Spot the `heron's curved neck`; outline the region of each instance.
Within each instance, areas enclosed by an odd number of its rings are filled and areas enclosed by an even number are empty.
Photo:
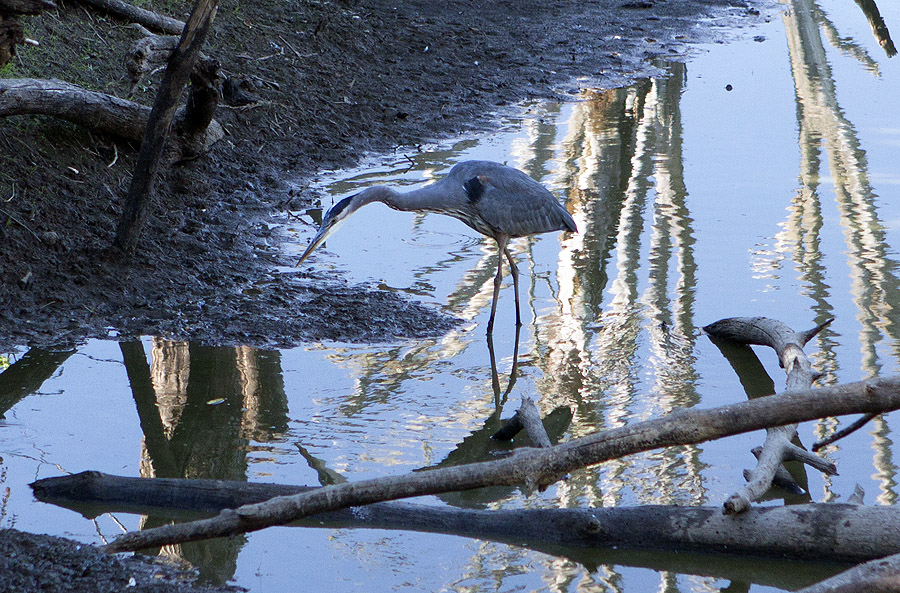
[[[381,202],[394,209],[402,211],[423,211],[438,210],[445,205],[440,202],[440,195],[432,190],[435,184],[431,184],[421,188],[406,192],[399,192],[387,186],[376,186],[368,188],[356,196],[357,208],[373,202]]]

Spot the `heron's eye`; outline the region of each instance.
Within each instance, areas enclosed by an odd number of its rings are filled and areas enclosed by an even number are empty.
[[[339,201],[328,213],[328,218],[331,219],[337,216],[346,209],[353,197],[352,196]]]

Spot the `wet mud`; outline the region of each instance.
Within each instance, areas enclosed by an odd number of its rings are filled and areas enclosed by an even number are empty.
[[[135,255],[128,259],[111,247],[138,147],[50,117],[16,116],[0,121],[0,253],[0,349],[21,345],[61,345],[93,337],[127,337],[151,334],[212,344],[249,344],[273,348],[322,339],[362,341],[441,334],[457,322],[439,310],[314,270],[289,269],[272,215],[302,210],[319,198],[303,184],[320,170],[354,164],[366,154],[394,151],[410,154],[429,141],[488,129],[498,114],[527,99],[569,100],[584,87],[610,87],[652,72],[658,60],[683,58],[696,41],[720,41],[761,18],[759,5],[725,0],[682,1],[430,2],[223,2],[205,51],[222,62],[224,101],[216,116],[229,134],[204,157],[167,168],[157,182],[150,220]],[[61,3],[59,9],[28,20],[40,48],[26,48],[3,75],[60,78],[151,104],[160,73],[133,86],[120,56],[141,34],[113,18],[88,12],[80,5]],[[191,3],[178,2],[175,16],[185,17]],[[173,3],[149,2],[148,8],[171,7]]]
[[[398,151],[408,154],[432,141],[490,129],[497,116],[530,99],[571,100],[584,88],[608,88],[653,73],[660,61],[686,57],[695,43],[722,41],[766,15],[761,4],[725,0],[636,2],[619,0],[530,2],[414,1],[222,2],[205,52],[221,61],[225,75],[224,102],[215,116],[229,134],[201,159],[167,167],[157,182],[151,216],[135,254],[128,259],[111,247],[138,147],[49,117],[17,116],[0,121],[0,346],[66,346],[88,338],[156,335],[211,344],[249,344],[263,347],[288,346],[315,340],[370,341],[441,334],[458,322],[441,311],[371,287],[352,285],[326,271],[294,268],[282,252],[277,217],[313,206],[320,196],[303,184],[323,169],[349,166],[371,153]],[[3,77],[59,78],[150,104],[159,74],[132,87],[121,56],[140,35],[122,22],[61,1],[58,9],[30,19],[30,37],[40,40],[40,48],[25,48]],[[184,574],[106,556],[96,549],[58,538],[0,530],[0,591],[184,591]],[[184,19],[191,3],[153,1],[142,6],[158,10],[175,5]]]

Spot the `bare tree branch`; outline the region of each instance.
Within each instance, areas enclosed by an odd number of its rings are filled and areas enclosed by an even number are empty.
[[[767,345],[775,350],[781,366],[787,374],[786,393],[794,393],[808,390],[817,376],[802,347],[832,321],[827,321],[810,330],[797,333],[782,322],[763,317],[723,319],[703,328],[711,336],[744,344]],[[827,473],[836,472],[836,468],[826,466],[824,460],[818,460],[792,443],[798,434],[796,424],[768,428],[762,451],[757,455],[758,463],[756,469],[749,471],[747,483],[724,502],[724,512],[730,514],[742,513],[749,509],[752,501],[758,500],[769,490],[778,471],[784,461],[792,459],[815,465]]]
[[[398,502],[369,504],[362,513],[357,509],[344,509],[309,517],[296,526],[381,529],[397,529],[464,536],[525,545],[533,549],[561,546],[588,549],[650,549],[662,551],[746,554],[784,558],[840,562],[862,561],[900,550],[900,511],[893,507],[840,504],[811,504],[756,508],[737,519],[722,514],[717,508],[651,505],[637,507],[476,510]],[[89,471],[73,475],[41,479],[31,485],[38,500],[63,506],[91,516],[112,512],[151,514],[157,517],[184,518],[185,513],[211,512],[314,489],[297,486],[200,479],[130,478]]]

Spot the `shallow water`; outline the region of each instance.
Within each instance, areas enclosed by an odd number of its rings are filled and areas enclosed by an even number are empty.
[[[663,65],[667,75],[618,90],[585,93],[575,104],[531,104],[495,134],[376,162],[322,181],[336,199],[370,183],[416,184],[438,176],[460,159],[504,160],[546,183],[572,213],[581,232],[519,239],[512,246],[522,272],[522,322],[516,384],[504,400],[514,345],[513,286],[504,282],[494,336],[501,394],[495,395],[485,331],[496,261],[495,246],[449,216],[403,214],[375,204],[356,214],[308,263],[316,269],[337,268],[350,280],[401,292],[466,320],[459,329],[437,339],[369,345],[326,343],[277,352],[203,347],[151,338],[135,343],[91,341],[74,352],[15,352],[0,379],[0,482],[0,525],[98,543],[156,521],[116,512],[90,521],[71,511],[32,502],[28,481],[89,468],[120,475],[207,477],[315,485],[338,474],[355,481],[472,458],[499,408],[508,417],[524,395],[536,398],[543,414],[564,406],[573,414],[559,429],[564,440],[693,406],[712,407],[747,397],[729,364],[698,328],[726,316],[767,315],[802,330],[833,317],[836,321],[807,346],[827,384],[897,372],[900,353],[898,257],[900,242],[900,130],[895,108],[900,89],[900,58],[887,59],[857,5],[838,0],[794,0],[751,40],[708,48],[687,65]],[[709,591],[749,583],[751,591],[772,591],[814,581],[830,570],[812,565],[642,553],[552,554],[453,536],[369,530],[276,528],[234,539],[182,546],[165,552],[196,564],[205,579],[270,592],[325,589],[339,591]],[[501,508],[668,503],[717,505],[742,483],[760,432],[696,446],[653,451],[576,473],[568,480],[529,498],[509,489],[421,501],[481,508]],[[825,451],[841,473],[829,479],[807,470],[812,501],[844,500],[861,484],[868,504],[893,504],[898,496],[892,439],[897,415],[881,419]],[[799,435],[806,445],[835,430],[837,420],[802,424]],[[756,350],[777,389],[784,381],[772,351]],[[879,7],[888,28],[900,32],[900,5],[883,1]],[[313,226],[296,223],[297,254],[311,236]]]

